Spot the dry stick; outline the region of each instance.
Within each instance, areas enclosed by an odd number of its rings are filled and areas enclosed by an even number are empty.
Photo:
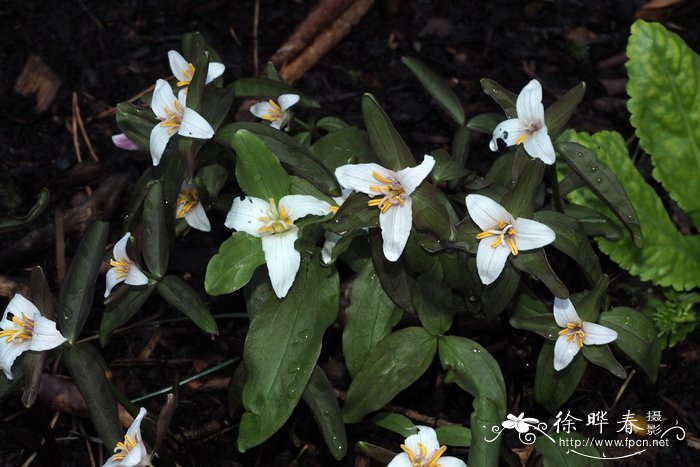
[[[100,119],[115,115],[117,111],[116,105],[115,106],[100,113],[96,116],[88,118],[87,123]],[[156,84],[154,84],[128,99],[126,102],[132,103],[136,101],[146,94],[154,90]],[[169,80],[173,78],[173,75],[172,75],[164,79]]]
[[[72,113],[71,130],[74,148],[78,162],[81,163],[82,161],[82,156],[79,143],[78,134],[78,129],[76,113],[77,96],[76,93],[73,93],[72,100]]]
[[[64,214],[61,209],[57,209],[55,213],[55,239],[56,261],[56,267],[57,271],[56,280],[56,284],[61,284],[65,276],[66,270],[65,247],[65,235]]]
[[[77,120],[77,124],[81,134],[88,148],[91,157],[94,161],[99,162],[99,158],[97,156],[95,152],[88,134],[85,128],[81,114],[78,100],[77,93],[73,93],[74,102],[75,108],[74,112]]]
[[[288,83],[293,84],[298,80],[351,31],[352,27],[359,23],[359,22],[373,4],[373,0],[356,0],[336,19],[324,30],[319,33],[311,44],[295,59],[281,69],[280,74]]]
[[[77,424],[78,429],[81,435],[82,435],[86,436],[85,441],[88,454],[90,461],[90,463],[92,467],[96,467],[96,462],[90,445],[90,441],[87,437],[86,434],[87,435],[83,425],[82,422],[78,421]]]

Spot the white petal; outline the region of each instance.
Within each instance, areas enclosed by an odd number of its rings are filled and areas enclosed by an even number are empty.
[[[209,139],[213,137],[214,131],[210,124],[197,112],[189,108],[185,108],[178,134],[192,138],[205,139]]]
[[[609,343],[615,340],[618,335],[616,331],[598,324],[589,322],[583,322],[584,340],[583,339],[584,345],[600,345]]]
[[[208,66],[206,79],[205,84],[208,84],[215,79],[222,75],[225,69],[224,64],[216,62],[211,62]]]
[[[513,420],[507,420],[502,422],[502,427],[506,429],[514,429],[516,426],[518,422]],[[508,415],[509,419],[511,416],[512,415]]]
[[[326,231],[324,235],[325,239],[324,244],[321,251],[321,255],[324,265],[329,265],[332,261],[332,252],[338,242],[343,236],[334,232]]]
[[[169,141],[172,136],[170,129],[157,123],[153,128],[150,134],[149,148],[152,158],[153,165],[157,166],[160,161]]]
[[[1,339],[0,342],[0,365],[8,380],[14,379],[11,369],[14,362],[19,355],[28,350],[31,342],[27,341],[15,342],[7,343],[5,339]]]
[[[130,232],[128,232],[117,242],[116,242],[113,248],[113,258],[116,260],[121,260],[125,259],[129,261],[130,260],[127,254],[127,245],[129,240],[131,236]]]
[[[504,268],[508,257],[511,252],[507,245],[502,244],[495,248],[490,247],[494,240],[493,238],[486,238],[481,240],[478,247],[476,260],[478,273],[481,280],[484,285],[488,285],[494,282],[498,277]]]
[[[516,108],[518,118],[527,123],[536,122],[538,121],[544,123],[544,108],[542,102],[542,88],[539,82],[533,79],[525,86],[517,97]]]
[[[263,116],[271,114],[270,113],[271,104],[267,101],[261,102],[255,104],[251,106],[249,110],[255,116],[259,118],[263,118]]]
[[[532,135],[524,140],[523,145],[526,152],[532,157],[541,159],[546,164],[550,165],[554,163],[556,159],[555,153],[551,139],[548,135],[546,125]]]
[[[373,176],[373,172],[377,172],[380,176],[390,179],[396,179],[396,173],[377,164],[373,163],[366,164],[349,164],[338,167],[335,171],[335,175],[338,181],[343,187],[374,196],[379,194],[375,191],[370,190],[370,186],[383,184]]]
[[[412,202],[410,198],[406,198],[403,205],[396,205],[391,207],[385,212],[379,214],[379,219],[383,242],[383,252],[386,259],[393,262],[398,260],[404,249],[410,235],[412,224]]]
[[[463,461],[457,458],[449,456],[444,456],[439,458],[439,465],[442,467],[467,467],[467,464]]]
[[[513,221],[513,228],[515,232],[514,240],[517,248],[524,251],[540,248],[553,242],[556,236],[554,231],[544,224],[530,219],[519,218]]]
[[[280,95],[277,101],[282,111],[285,111],[294,105],[300,100],[300,96],[295,94],[283,94],[285,95]]]
[[[413,453],[420,453],[420,448],[419,444],[423,445],[427,452],[427,457],[430,458],[434,452],[440,449],[435,430],[429,427],[420,425],[415,427],[418,429],[418,434],[412,435],[407,438],[404,443]]]
[[[125,134],[121,133],[122,134],[116,134],[112,136],[112,141],[115,146],[121,149],[132,151],[140,149],[138,145],[133,141]]]
[[[39,315],[37,315],[34,321],[34,326],[30,343],[30,350],[36,351],[49,350],[57,347],[64,343],[66,339],[58,330],[54,321]]]
[[[511,146],[515,145],[517,140],[527,131],[527,127],[517,117],[513,119],[509,119],[502,122],[494,129],[492,139],[490,142],[489,146],[492,151],[498,151],[498,146],[497,139],[503,139],[507,146]]]
[[[206,232],[209,232],[211,229],[210,223],[205,211],[201,203],[198,203],[184,215],[185,220],[190,227]]]
[[[149,465],[150,461],[146,448],[141,435],[140,428],[142,420],[146,414],[146,408],[141,408],[137,416],[132,423],[127,432],[127,435],[137,443],[135,447],[131,449],[125,458],[121,461],[121,465],[139,467]]]
[[[175,111],[174,104],[176,98],[169,83],[163,79],[159,79],[156,84],[151,103],[151,108],[158,119],[163,120],[167,119],[167,114],[166,110]]]
[[[183,88],[178,91],[177,99],[184,110],[185,106],[186,108],[187,98],[187,88]]]
[[[558,326],[565,328],[568,323],[577,323],[581,321],[572,303],[568,298],[564,299],[557,297],[554,298],[553,312],[555,320]]]
[[[293,284],[296,275],[300,265],[300,254],[294,247],[294,243],[298,237],[298,231],[295,227],[284,233],[266,236],[262,238],[262,245],[272,287],[278,298],[284,298]]]
[[[132,264],[124,281],[125,284],[137,286],[144,285],[148,284],[148,279],[140,269],[136,265]]]
[[[472,219],[482,231],[496,229],[499,221],[508,223],[512,221],[512,217],[508,211],[499,204],[486,196],[475,194],[471,194],[466,197],[465,201],[469,215]]]
[[[28,318],[32,320],[36,319],[36,317],[41,316],[37,307],[29,300],[20,294],[16,294],[10,302],[9,302],[3,315],[2,323],[0,321],[0,326],[4,330],[13,329],[17,326],[8,318],[8,314],[12,314],[13,316],[22,317],[22,313]]]
[[[106,282],[104,298],[108,297],[114,287],[118,284],[124,281],[125,278],[117,278],[116,268],[112,268],[106,272]]]
[[[273,121],[269,123],[271,127],[279,130],[282,126],[286,120],[287,117],[285,113],[281,118],[276,119]]]
[[[425,155],[422,163],[415,167],[405,168],[396,173],[397,181],[401,184],[406,194],[408,195],[412,194],[415,190],[429,174],[435,165],[435,161],[433,157],[429,155]]]
[[[253,197],[235,198],[224,224],[226,227],[247,233],[256,237],[260,237],[259,228],[267,225],[259,218],[268,216],[269,203],[258,198]]]
[[[555,344],[554,355],[554,369],[559,371],[565,368],[569,365],[580,349],[577,342],[577,339],[568,340],[567,336],[559,336]]]
[[[308,215],[323,216],[329,214],[331,205],[328,202],[321,200],[309,195],[287,195],[280,199],[279,204],[280,210],[283,206],[290,218],[294,221]]]
[[[139,412],[136,418],[135,418],[127,431],[127,435],[131,438],[141,440],[141,436],[140,427],[143,419],[147,413],[146,409],[142,407]]]
[[[387,467],[412,467],[413,465],[410,460],[408,456],[404,451],[393,458]]]
[[[188,69],[189,64],[185,58],[178,52],[174,50],[170,50],[168,53],[168,58],[170,67],[173,74],[177,79],[179,81],[189,81],[184,72]]]

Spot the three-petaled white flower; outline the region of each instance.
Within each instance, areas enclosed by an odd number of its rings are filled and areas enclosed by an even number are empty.
[[[558,371],[566,368],[584,345],[600,345],[609,343],[615,340],[618,336],[617,332],[604,326],[594,323],[581,321],[573,305],[569,299],[562,299],[555,296],[553,309],[554,317],[557,325],[563,328],[559,333],[554,350],[554,368]]]
[[[555,151],[545,123],[545,116],[542,101],[542,88],[539,82],[533,78],[523,89],[517,97],[516,106],[517,117],[503,121],[495,128],[490,145],[490,149],[495,152],[498,148],[497,139],[503,139],[507,146],[523,144],[525,150],[531,157],[540,159],[546,164],[553,164],[555,160]]]
[[[384,256],[390,261],[397,261],[404,249],[409,237],[412,225],[412,201],[410,196],[429,174],[435,163],[434,157],[425,154],[423,162],[417,166],[405,168],[397,172],[385,168],[375,163],[357,164],[349,164],[338,167],[335,171],[335,176],[342,186],[369,195],[370,197],[381,196],[380,198],[374,198],[368,202],[368,206],[375,206],[380,210],[379,218],[382,235]]]
[[[539,420],[535,418],[524,417],[524,412],[517,416],[510,414],[507,415],[507,420],[503,421],[502,424],[503,428],[510,429],[515,429],[520,433],[527,433],[530,427],[535,427],[539,422]]]
[[[418,433],[407,437],[401,447],[403,452],[394,457],[387,467],[467,467],[465,462],[457,458],[448,456],[442,456],[446,450],[446,446],[440,446],[438,442],[436,432],[432,428],[424,426],[416,426]]]
[[[55,322],[47,318],[43,317],[35,305],[20,294],[16,294],[9,303],[0,322],[0,366],[9,380],[13,379],[11,368],[17,357],[26,351],[38,351],[49,350],[59,346],[67,340],[58,330]]]
[[[510,254],[516,255],[521,251],[537,249],[555,241],[555,232],[547,226],[534,220],[513,217],[508,211],[499,204],[484,195],[470,194],[465,199],[468,212],[471,218],[482,231],[475,237],[480,240],[477,251],[477,269],[481,280],[484,285],[489,285],[496,280],[504,268],[507,259]]]
[[[150,458],[140,432],[140,425],[147,412],[145,408],[141,408],[138,415],[133,421],[126,434],[123,442],[118,442],[114,449],[114,453],[102,467],[141,467],[150,465]]]
[[[187,224],[192,228],[207,232],[211,230],[210,222],[201,203],[195,184],[183,183],[176,202],[176,218],[180,219],[184,218]]]
[[[178,81],[176,86],[183,88],[187,88],[189,85],[195,72],[195,66],[187,61],[180,53],[174,50],[170,50],[168,53],[169,64],[172,72]],[[208,65],[207,74],[205,84],[209,84],[209,83],[223,74],[225,67],[222,63],[214,62],[210,62]]]
[[[276,103],[272,98],[266,102],[260,102],[255,104],[250,107],[250,112],[257,117],[270,122],[270,126],[277,129],[281,129],[286,124],[290,117],[290,113],[286,111],[300,100],[300,96],[295,94],[282,94],[278,98]]]
[[[159,164],[160,160],[170,138],[176,133],[183,136],[200,139],[209,139],[213,137],[214,131],[210,124],[197,112],[186,107],[186,92],[181,89],[176,99],[169,82],[159,79],[156,84],[151,103],[152,110],[160,122],[154,126],[151,132],[149,145],[154,167]]]
[[[284,298],[292,285],[299,268],[301,257],[299,252],[295,249],[294,244],[299,236],[299,229],[293,222],[308,215],[325,216],[331,212],[331,205],[327,202],[308,195],[288,195],[281,198],[277,204],[273,198],[267,201],[254,197],[236,198],[224,223],[228,227],[261,238],[263,250],[272,286],[278,298]]]
[[[106,283],[105,298],[109,296],[113,287],[119,283],[123,282],[127,284],[136,286],[140,285],[144,285],[148,283],[148,279],[132,261],[128,256],[126,250],[127,244],[130,237],[130,232],[127,232],[113,247],[113,258],[109,262],[112,267],[108,271],[106,275]]]

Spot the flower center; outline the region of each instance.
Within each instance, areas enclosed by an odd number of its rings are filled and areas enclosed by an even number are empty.
[[[176,206],[180,206],[177,211],[176,216],[179,219],[183,218],[186,214],[194,208],[199,202],[198,194],[196,188],[191,188],[193,189],[183,190],[178,194],[178,198],[176,202]]]
[[[258,219],[266,224],[258,229],[258,233],[280,234],[288,231],[294,226],[293,221],[289,216],[284,206],[280,206],[279,211],[277,207],[274,198],[269,198],[269,208],[265,216],[259,217]]]
[[[131,262],[127,259],[110,259],[110,264],[115,270],[117,279],[121,279],[126,278],[131,267]]]
[[[114,450],[115,454],[111,458],[112,460],[117,461],[121,461],[127,456],[129,452],[137,446],[136,438],[132,438],[127,434],[124,439],[124,442],[118,442]]]
[[[419,452],[415,453],[407,446],[403,444],[399,447],[408,455],[412,467],[441,467],[437,462],[442,455],[447,450],[446,446],[441,446],[438,450],[433,452],[430,458],[428,458],[427,448],[422,443],[418,443]]]
[[[22,312],[21,318],[16,316],[16,315],[11,318],[16,327],[11,329],[0,331],[0,338],[5,338],[6,343],[27,341],[32,338],[34,322],[33,320],[29,318]]]
[[[279,120],[283,117],[283,113],[280,106],[273,100],[271,98],[268,102],[269,106],[267,113],[262,116],[261,118],[268,121],[273,122]]]
[[[387,178],[375,171],[371,172],[375,179],[384,184],[370,186],[370,190],[385,195],[381,198],[376,198],[368,201],[368,206],[377,206],[381,213],[384,213],[393,206],[402,205],[405,203],[406,194],[402,186],[398,181]]]
[[[582,322],[578,321],[579,322],[571,322],[567,323],[566,328],[559,331],[559,335],[567,335],[567,342],[573,342],[576,338],[579,348],[583,347],[585,334]]]
[[[531,136],[542,128],[543,126],[542,122],[538,121],[534,121],[529,123],[527,128],[523,134],[516,139],[515,144],[518,145],[522,144],[527,138]]]
[[[512,221],[509,223],[499,220],[497,224],[497,228],[484,231],[476,235],[476,238],[480,240],[486,238],[494,236],[498,237],[489,245],[493,248],[503,245],[508,247],[513,255],[517,255],[518,253],[514,238],[516,233],[512,225]]]
[[[177,82],[177,87],[182,87],[189,86],[190,83],[195,71],[195,67],[192,63],[188,63],[187,69],[183,70],[184,79]]]
[[[184,113],[184,109],[177,98],[173,102],[174,110],[168,107],[165,108],[164,111],[167,117],[158,125],[168,128],[168,134],[171,135],[179,129],[181,124],[182,118]]]

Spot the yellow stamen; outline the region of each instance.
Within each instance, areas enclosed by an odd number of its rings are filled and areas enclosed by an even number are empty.
[[[519,145],[523,143],[530,135],[529,133],[524,133],[516,139],[515,144],[515,145]]]
[[[189,85],[193,76],[195,71],[195,67],[192,63],[188,63],[187,69],[183,70],[183,74],[185,79],[177,82],[177,86],[180,87],[184,87]]]
[[[191,189],[183,190],[178,194],[178,198],[175,205],[180,206],[176,213],[176,217],[179,219],[184,218],[186,214],[192,210],[199,202],[198,194],[196,188]]]
[[[281,118],[282,116],[282,112],[281,108],[274,100],[270,99],[268,102],[270,106],[268,113],[264,114],[261,118],[268,121],[273,122]]]
[[[368,201],[368,206],[377,206],[382,214],[386,212],[393,206],[397,205],[401,206],[405,204],[405,193],[403,188],[399,182],[385,177],[376,171],[372,171],[372,176],[378,181],[383,183],[383,185],[370,185],[370,190],[384,195],[382,198],[374,199]]]
[[[127,456],[129,452],[137,446],[136,438],[132,438],[127,434],[124,438],[124,442],[118,442],[114,450],[115,454],[111,455],[111,459],[115,461],[121,461]]]
[[[329,208],[331,212],[335,214],[336,213],[340,210],[339,206],[332,206]]]
[[[437,462],[439,459],[445,452],[447,448],[444,444],[436,451],[430,459],[427,465],[427,467],[439,467],[439,463],[438,465]]]
[[[262,216],[257,219],[267,224],[258,228],[258,233],[266,233],[270,234],[283,233],[289,230],[293,225],[293,221],[288,214],[285,206],[282,206],[278,209],[274,199],[270,198],[269,201],[269,208],[266,216]]]
[[[373,171],[372,173],[373,177],[379,181],[390,185],[394,183],[394,181],[383,176],[379,173],[377,171]]]
[[[179,129],[181,125],[182,119],[184,113],[184,109],[177,98],[173,103],[175,110],[173,110],[168,107],[167,106],[164,110],[166,117],[159,125],[163,127],[168,128],[168,134],[171,135]]]
[[[131,263],[128,259],[124,258],[123,259],[113,260],[115,259],[110,260],[110,264],[115,270],[117,279],[121,279],[126,278],[131,267]]]
[[[418,453],[414,453],[409,447],[403,444],[399,446],[407,455],[412,467],[440,467],[437,462],[447,449],[446,446],[441,446],[437,451],[433,452],[430,458],[428,460],[428,452],[426,446],[421,443],[418,443]]]
[[[6,343],[27,341],[26,340],[31,340],[33,332],[34,320],[28,318],[22,311],[21,317],[15,316],[12,317],[12,321],[16,327],[11,329],[0,331],[0,338],[5,338]]]
[[[573,342],[575,339],[579,348],[583,347],[584,343],[585,333],[583,329],[583,325],[581,321],[576,322],[571,322],[567,323],[566,328],[559,331],[559,335],[566,336],[568,342]]]
[[[513,255],[517,255],[519,251],[515,243],[514,237],[517,232],[512,228],[512,224],[508,224],[502,220],[498,220],[496,224],[497,228],[480,232],[475,236],[477,240],[480,240],[494,236],[497,237],[490,245],[492,248],[496,248],[502,245],[506,245],[510,250]]]

